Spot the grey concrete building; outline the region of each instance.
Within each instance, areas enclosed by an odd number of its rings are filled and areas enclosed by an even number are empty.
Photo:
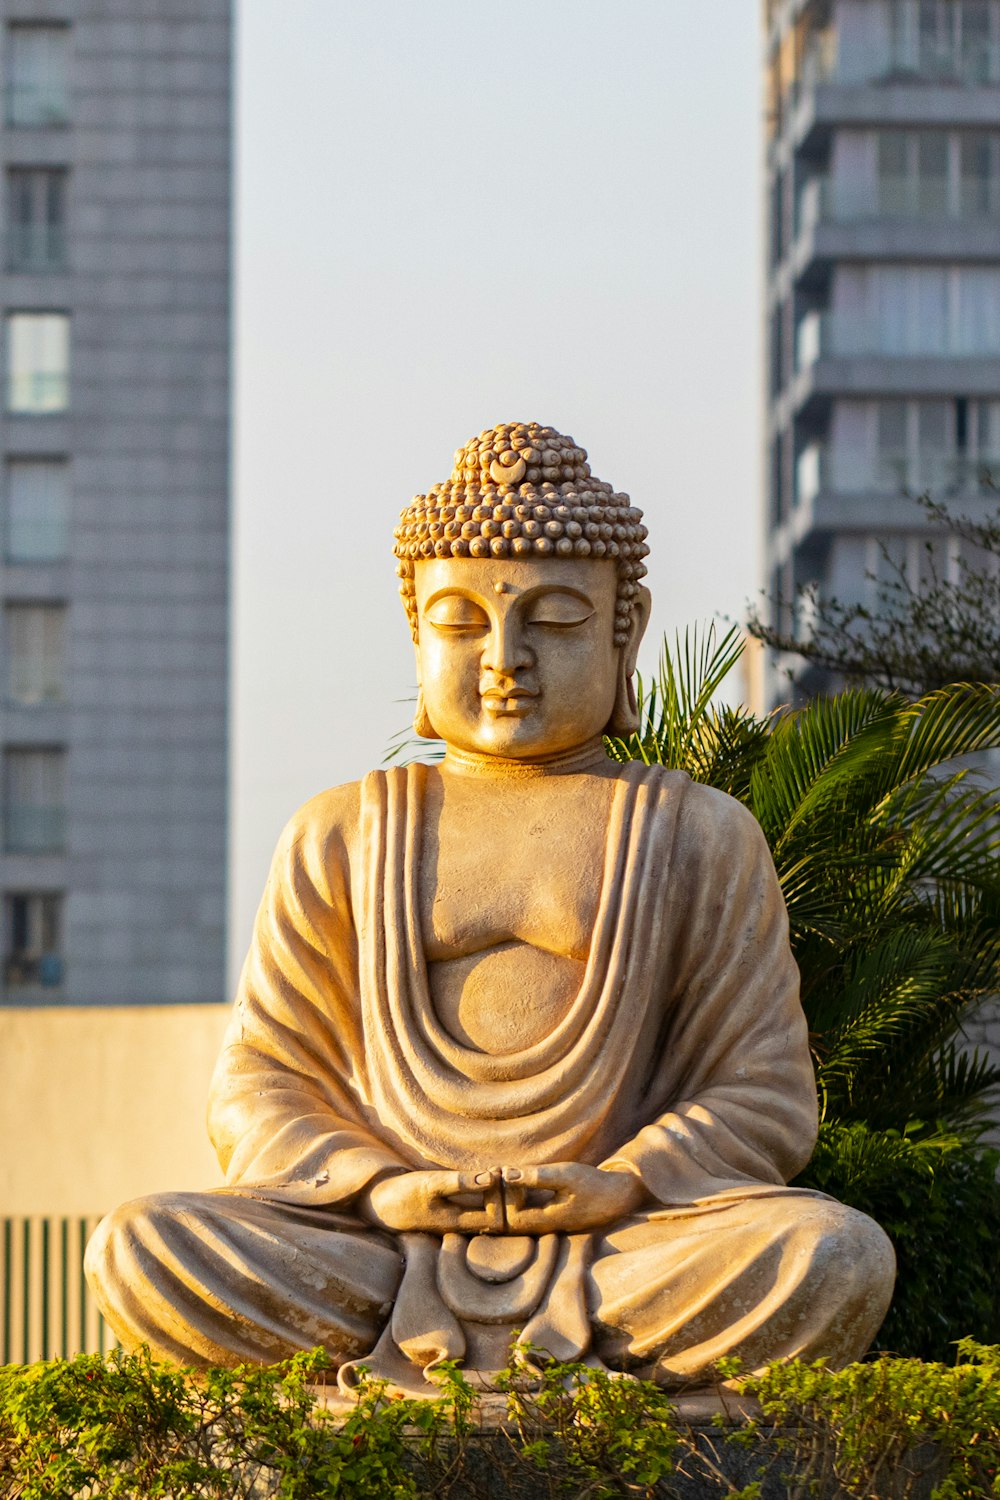
[[[1,996],[5,1004],[202,1002],[224,999],[224,896],[226,828],[230,279],[231,25],[229,0],[3,0],[0,4],[2,399],[0,418],[0,752],[0,892],[4,949]]]
[[[846,601],[870,598],[876,577],[895,564],[918,584],[930,537],[910,496],[927,490],[969,515],[984,510],[983,470],[1000,474],[1000,0],[767,0],[766,20],[768,249],[766,306],[768,355],[766,585],[771,596],[790,601],[804,584]],[[958,554],[937,540],[934,567],[943,575],[958,567]],[[786,610],[781,627],[805,629],[809,621]],[[787,682],[774,678],[768,696],[787,696]]]

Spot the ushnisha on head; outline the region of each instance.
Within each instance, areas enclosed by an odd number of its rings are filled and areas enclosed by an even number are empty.
[[[642,560],[648,553],[641,510],[632,506],[628,496],[592,476],[586,453],[573,439],[537,422],[503,424],[485,430],[456,451],[450,479],[417,496],[403,512],[394,534],[400,589],[415,641],[418,627],[413,565],[424,558],[606,558],[616,562],[618,581],[613,644],[624,647],[628,642],[633,609],[646,568]]]
[[[414,726],[420,736],[445,739],[449,754],[478,755],[508,767],[563,763],[565,755],[604,758],[602,735],[628,736],[639,725],[633,682],[639,645],[649,614],[649,594],[643,585],[646,527],[627,497],[591,475],[585,451],[550,427],[525,422],[488,429],[458,450],[450,480],[413,499],[394,534],[397,569],[417,651],[418,700]]]

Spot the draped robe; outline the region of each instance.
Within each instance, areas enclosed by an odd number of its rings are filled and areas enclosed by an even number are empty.
[[[406,1387],[405,1363],[422,1367],[468,1352],[454,1291],[467,1272],[465,1237],[381,1234],[353,1213],[353,1198],[385,1171],[574,1161],[638,1174],[647,1190],[647,1205],[622,1224],[536,1246],[534,1258],[552,1262],[525,1335],[563,1357],[587,1354],[594,1328],[602,1355],[669,1381],[697,1377],[722,1353],[744,1352],[756,1363],[795,1352],[849,1359],[863,1351],[884,1315],[892,1285],[892,1252],[877,1225],[819,1195],[783,1186],[809,1159],[816,1132],[816,1093],[782,896],[762,831],[741,804],[676,772],[630,763],[614,783],[597,917],[579,993],[552,1033],[520,1051],[493,1056],[457,1041],[439,1022],[431,1000],[417,908],[425,766],[391,770],[313,798],[289,824],[278,847],[211,1094],[208,1125],[228,1182],[224,1192],[144,1201],[105,1221],[89,1256],[89,1274],[118,1333],[187,1358],[264,1357],[322,1341],[348,1369],[352,1355],[374,1365]],[[281,1309],[300,1299],[280,1255],[281,1237],[327,1285],[291,1328]],[[226,1288],[227,1255],[271,1309],[265,1322],[278,1342],[252,1342],[250,1293]],[[340,1308],[368,1308],[368,1322],[324,1324],[322,1308],[339,1300]],[[388,1252],[396,1272],[372,1269]],[[219,1332],[227,1314],[241,1335]]]

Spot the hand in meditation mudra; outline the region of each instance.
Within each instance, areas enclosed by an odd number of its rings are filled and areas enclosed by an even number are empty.
[[[418,734],[445,740],[444,761],[379,772],[317,796],[293,817],[278,846],[210,1100],[208,1125],[228,1181],[224,1189],[150,1196],[105,1218],[88,1249],[88,1274],[105,1315],[123,1343],[184,1364],[270,1363],[322,1344],[349,1388],[359,1362],[403,1391],[433,1394],[427,1375],[444,1358],[487,1372],[505,1365],[512,1338],[558,1359],[585,1359],[676,1387],[705,1383],[719,1357],[738,1355],[750,1370],[790,1356],[848,1362],[866,1350],[886,1312],[895,1276],[892,1247],[876,1223],[820,1194],[784,1186],[808,1161],[817,1131],[816,1093],[782,895],[763,834],[751,814],[728,796],[660,767],[611,762],[601,735],[628,735],[638,723],[631,679],[649,609],[641,512],[590,473],[583,449],[538,423],[489,429],[457,451],[452,478],[411,502],[396,531],[395,554],[419,662]]]

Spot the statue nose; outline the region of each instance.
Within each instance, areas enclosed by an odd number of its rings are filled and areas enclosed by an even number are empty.
[[[521,630],[512,621],[504,621],[491,631],[483,649],[482,660],[482,670],[501,676],[509,677],[534,665],[535,658],[527,643]]]

